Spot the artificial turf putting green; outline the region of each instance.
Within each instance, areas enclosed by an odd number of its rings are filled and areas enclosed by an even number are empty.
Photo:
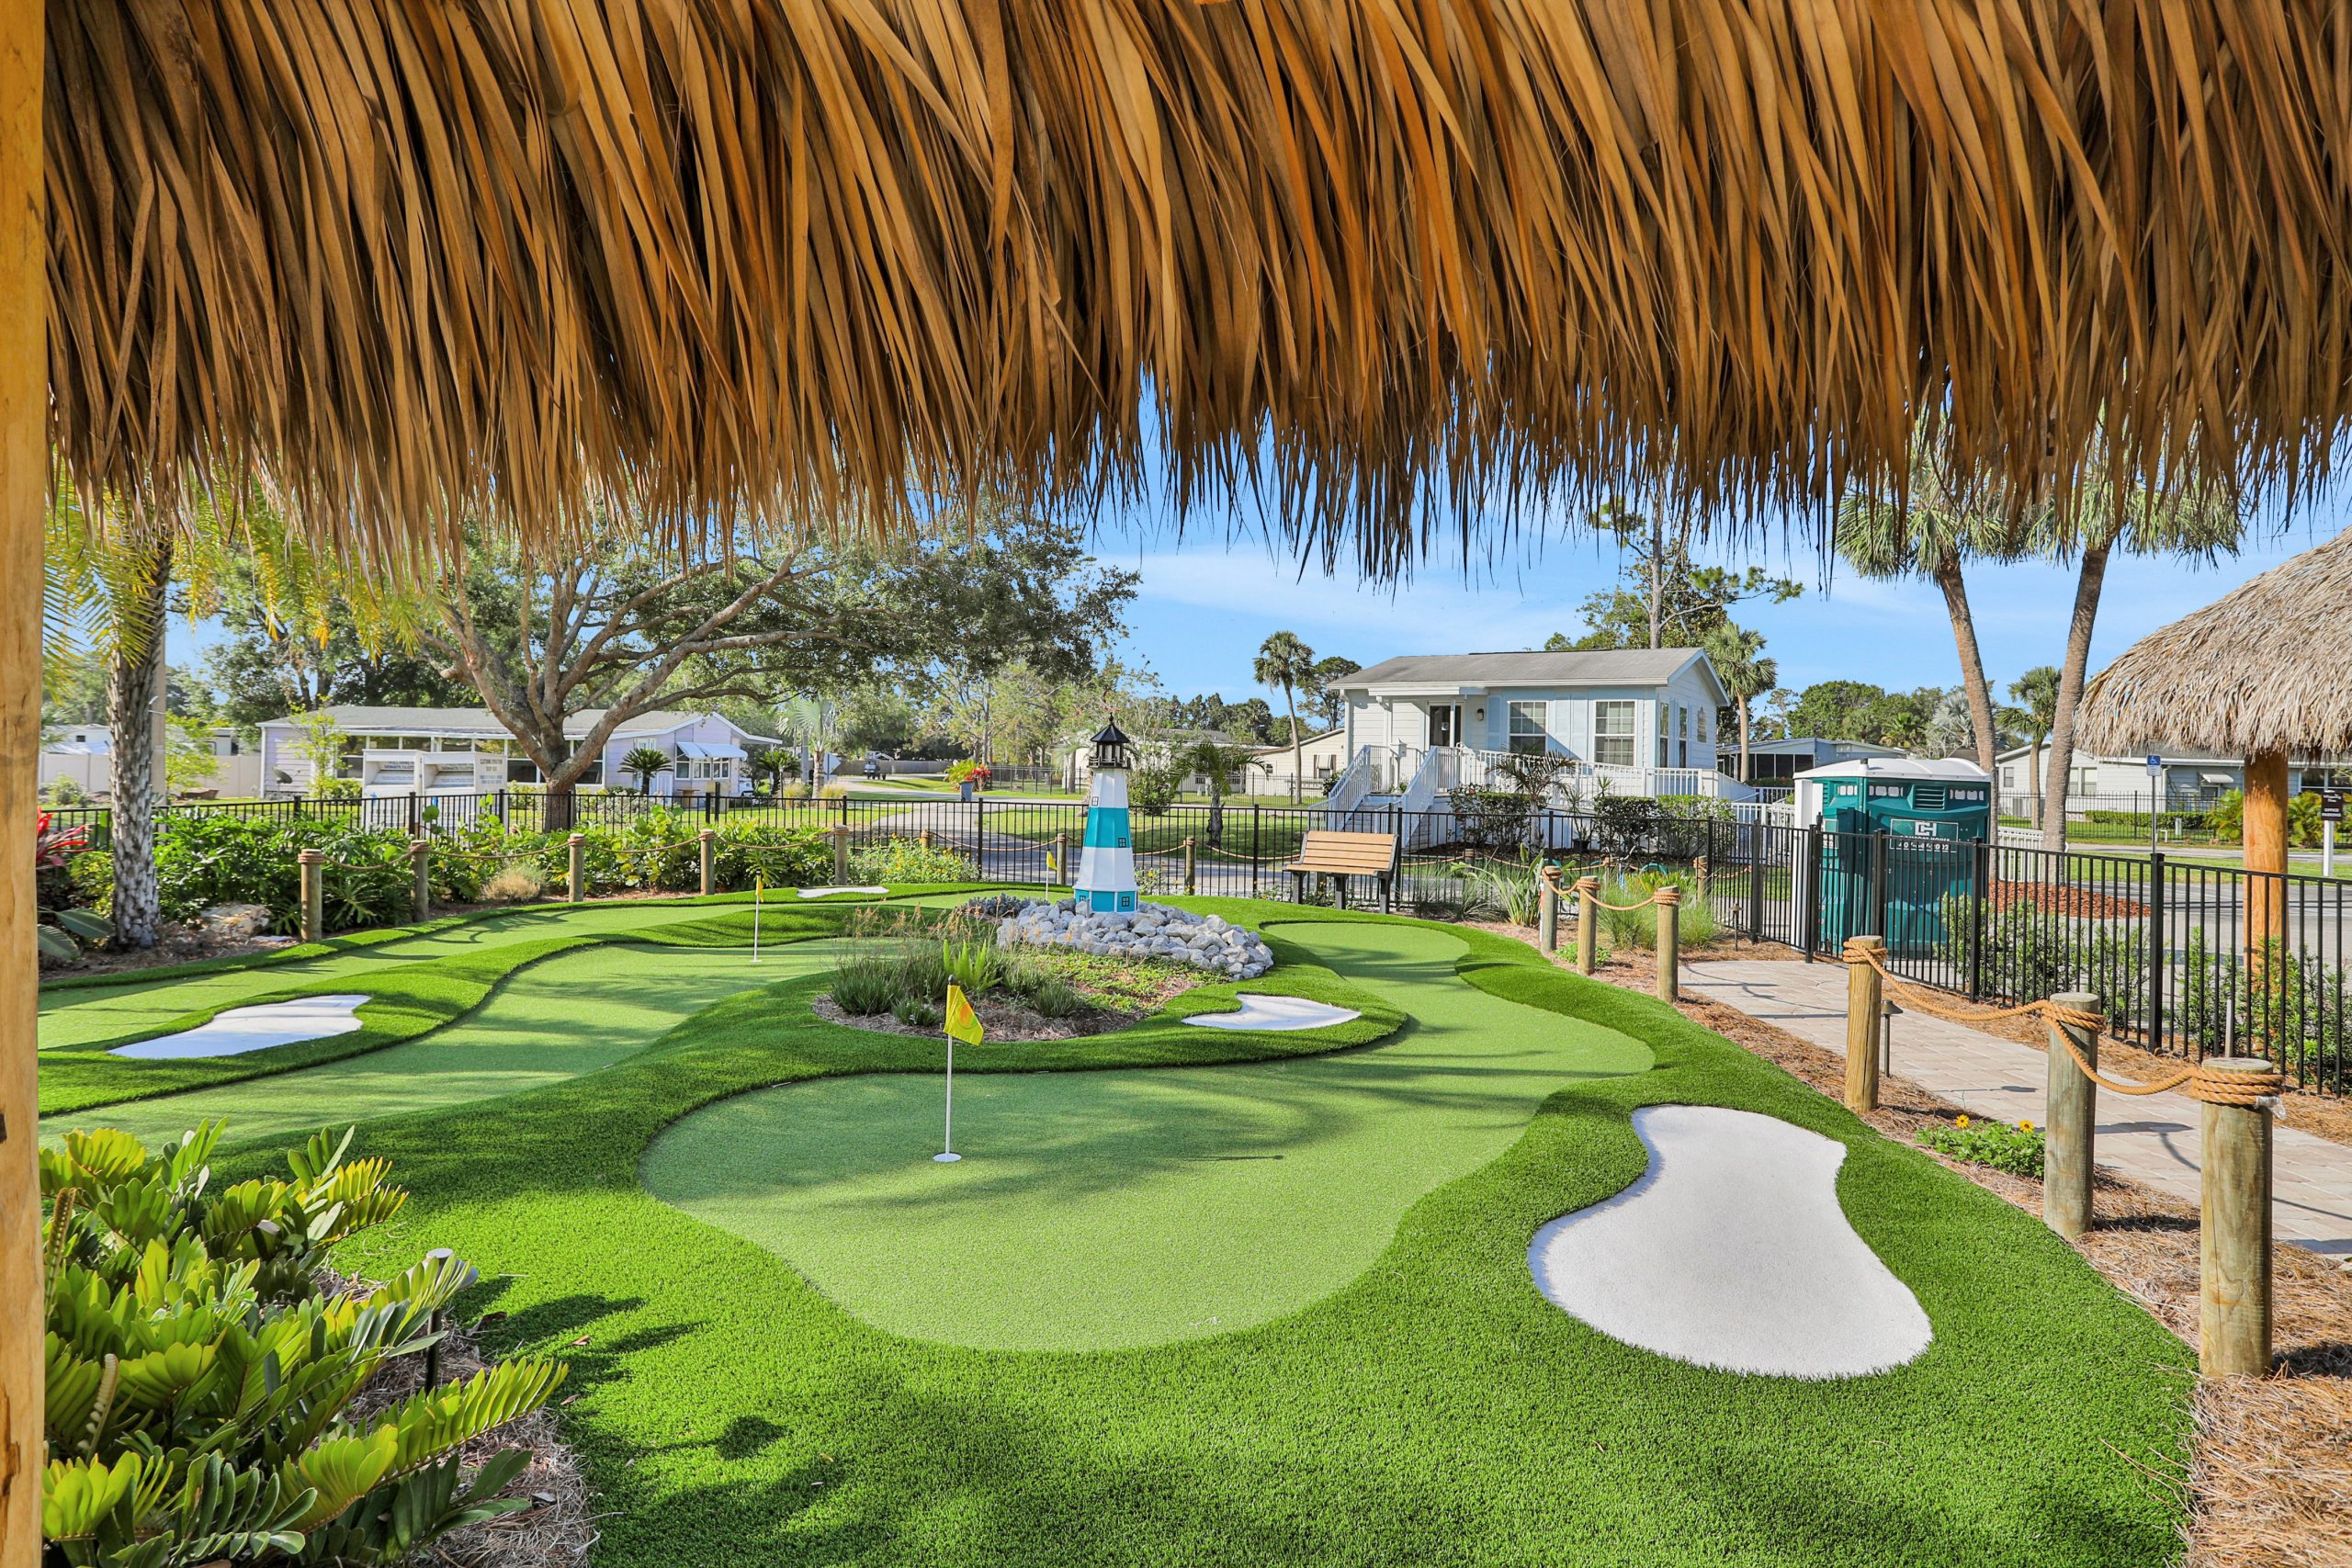
[[[776,1255],[663,1204],[639,1186],[640,1163],[664,1127],[730,1096],[832,1074],[937,1072],[936,1043],[838,1028],[808,1011],[813,974],[718,1001],[614,1065],[524,1093],[370,1122],[359,1149],[390,1158],[414,1198],[396,1221],[342,1250],[345,1268],[382,1276],[446,1244],[484,1271],[475,1301],[510,1314],[483,1332],[495,1349],[561,1355],[574,1372],[563,1426],[598,1497],[597,1567],[1110,1568],[1158,1563],[1379,1568],[1396,1563],[1921,1568],[2135,1568],[2177,1558],[2192,1357],[2035,1221],[1662,1005],[1561,973],[1522,945],[1464,928],[1463,979],[1495,995],[1628,1034],[1656,1055],[1649,1072],[1571,1081],[1498,1158],[1413,1203],[1369,1269],[1300,1311],[1242,1331],[1102,1353],[992,1352],[889,1336],[839,1309]],[[1527,1242],[1544,1222],[1617,1192],[1646,1167],[1631,1111],[1663,1102],[1721,1104],[1776,1116],[1846,1144],[1838,1196],[1856,1229],[1918,1297],[1939,1337],[1917,1363],[1838,1383],[1736,1376],[1677,1363],[1609,1339],[1543,1301],[1528,1275]],[[1153,1021],[1092,1039],[970,1053],[998,1069],[1137,1068],[1297,1056],[1317,1043]],[[1307,975],[1315,953],[1285,937],[1286,906],[1182,900],[1257,925]],[[219,1180],[283,1170],[277,1145],[243,1144],[215,1158]],[[590,976],[567,1018],[586,1019],[599,1004]]]
[[[1327,923],[1277,927],[1348,982],[1372,987],[1412,1016],[1405,1034],[1360,1050],[1279,1062],[1151,1071],[959,1075],[957,1165],[938,1165],[943,1087],[934,1076],[870,1075],[783,1087],[725,1101],[679,1122],[649,1152],[642,1179],[654,1194],[783,1256],[844,1308],[882,1328],[913,1337],[999,1349],[1093,1349],[1228,1332],[1291,1312],[1346,1284],[1379,1257],[1407,1208],[1435,1187],[1488,1163],[1519,1138],[1544,1097],[1572,1078],[1645,1070],[1650,1053],[1616,1031],[1493,997],[1456,977],[1463,941],[1425,926]],[[962,1053],[964,1066],[987,1066],[986,1046]]]
[[[40,1136],[52,1145],[72,1128],[102,1123],[130,1132],[154,1148],[204,1119],[225,1118],[235,1139],[292,1142],[319,1130],[517,1093],[610,1065],[642,1048],[693,1013],[724,998],[819,968],[829,960],[831,943],[801,942],[777,946],[753,967],[746,952],[715,948],[604,943],[563,952],[520,970],[462,1019],[421,1037],[310,1067],[41,1119]],[[133,1073],[152,1064],[114,1063]]]
[[[40,998],[39,1045],[43,1052],[131,1038],[162,1028],[191,1013],[213,1011],[295,989],[334,989],[323,981],[354,980],[357,989],[397,966],[492,951],[511,944],[560,938],[617,935],[695,918],[693,906],[664,902],[589,904],[574,908],[540,908],[439,924],[423,932],[360,945],[332,944],[316,957],[227,966],[190,977],[156,977],[131,971],[118,981],[100,980],[44,987]]]

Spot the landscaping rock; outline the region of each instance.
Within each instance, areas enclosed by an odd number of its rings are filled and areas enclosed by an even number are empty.
[[[998,926],[999,946],[1059,947],[1114,958],[1164,958],[1238,979],[1254,978],[1273,967],[1272,953],[1261,938],[1215,915],[1197,915],[1166,906],[1146,905],[1132,912],[1080,912],[1069,899],[1030,904]]]

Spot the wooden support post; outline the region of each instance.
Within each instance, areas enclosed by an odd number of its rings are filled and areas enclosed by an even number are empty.
[[[1197,880],[1196,845],[1193,837],[1188,836],[1182,840],[1182,888],[1185,895],[1192,896],[1197,892]]]
[[[2252,753],[2245,761],[2242,829],[2245,869],[2250,874],[2245,884],[2246,950],[2257,985],[2266,947],[2285,934],[2285,874],[2288,870],[2288,757],[2282,750]]]
[[[849,878],[849,829],[846,823],[835,823],[831,829],[833,874],[836,885],[846,885]]]
[[[421,835],[412,840],[410,851],[413,878],[413,908],[414,919],[419,921],[431,919],[432,905],[430,874],[430,840]]]
[[[323,933],[323,852],[314,849],[298,851],[301,938],[304,942],[315,942],[321,940]]]
[[[584,854],[585,834],[575,831],[570,834],[568,840],[568,897],[570,901],[576,904],[583,901],[585,890]]]
[[[2097,1087],[2068,1051],[2069,1041],[2093,1067],[2097,1066],[2098,1037],[2097,1029],[2052,1021],[2048,1022],[2044,1196],[2044,1221],[2059,1235],[2072,1240],[2090,1228],[2093,1218],[2093,1177]],[[2099,998],[2089,993],[2064,993],[2051,998],[2059,1006],[2086,1012],[2098,1012]]]
[[[1883,999],[1882,976],[1877,967],[1860,955],[1867,952],[1884,950],[1883,940],[1875,936],[1858,936],[1847,939],[1844,949],[1849,978],[1845,1077],[1845,1103],[1857,1113],[1876,1109],[1879,1102],[1879,1047]]]
[[[1577,944],[1577,966],[1579,973],[1589,976],[1594,974],[1597,967],[1599,879],[1586,874],[1578,878],[1574,886],[1578,901]]]
[[[1053,851],[1052,855],[1053,869],[1049,874],[1048,887],[1062,884],[1074,886],[1074,873],[1068,860],[1068,836],[1066,832],[1057,832],[1052,839]]]
[[[918,841],[922,850],[928,852],[933,847],[933,829],[926,828],[920,830],[918,834]]]
[[[22,836],[38,814],[42,542],[50,465],[47,338],[47,231],[42,139],[45,6],[30,3],[0,6],[0,589],[7,607],[0,615],[0,823]],[[19,836],[0,859],[0,1565],[32,1568],[40,1562],[43,1443],[44,1323],[38,1167],[36,1038],[37,953],[33,857]]]
[[[706,828],[698,830],[698,885],[701,897],[710,897],[716,889],[715,862],[717,835],[715,829]]]
[[[2270,1369],[2272,1337],[2272,1123],[2267,1108],[2201,1103],[2199,1367],[2207,1376],[2264,1376]],[[2201,1066],[2210,1074],[2268,1073],[2272,1064],[2257,1057],[2209,1058]]]
[[[1660,1000],[1671,1003],[1679,999],[1679,910],[1680,893],[1678,888],[1668,886],[1657,888],[1653,896],[1657,920],[1657,966],[1656,993]]]
[[[1702,855],[1696,859],[1694,865],[1695,880],[1695,897],[1703,902],[1709,897],[1711,874],[1709,856]],[[1713,827],[1712,821],[1709,825],[1709,831],[1712,838]]]
[[[1541,950],[1548,954],[1556,953],[1558,944],[1559,894],[1556,883],[1553,879],[1538,874],[1538,932]]]

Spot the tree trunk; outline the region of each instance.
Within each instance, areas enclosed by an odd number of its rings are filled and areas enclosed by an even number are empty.
[[[160,893],[154,858],[156,752],[156,705],[162,700],[165,646],[165,596],[170,575],[171,549],[168,542],[157,546],[142,571],[135,601],[116,606],[116,649],[109,660],[107,685],[111,775],[110,844],[113,879],[112,919],[115,944],[126,948],[152,948],[161,933]]]
[[[1294,767],[1293,779],[1294,805],[1303,804],[1302,751],[1302,738],[1295,716],[1295,702],[1292,688],[1286,683],[1284,687],[1289,723],[1293,735]]]
[[[1655,651],[1662,647],[1662,523],[1654,515],[1651,521],[1649,570],[1648,647]]]
[[[1750,749],[1750,710],[1748,699],[1743,698],[1737,705],[1739,728],[1739,761],[1740,782],[1752,784]]]
[[[2111,544],[2086,547],[2080,570],[2052,724],[2049,768],[2042,790],[2043,808],[2042,846],[2049,850],[2064,849],[2065,830],[2065,803],[2073,757],[2075,716],[2086,680],[2086,670],[2096,615]]]
[[[1945,556],[1937,562],[1931,573],[1944,595],[1953,631],[1973,729],[1978,765],[1991,777],[1995,770],[1996,745],[1993,705],[1960,562],[1956,557]]]

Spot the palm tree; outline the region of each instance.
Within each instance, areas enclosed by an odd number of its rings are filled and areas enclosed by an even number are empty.
[[[1269,636],[1261,645],[1253,665],[1253,677],[1259,684],[1281,688],[1285,699],[1294,755],[1292,777],[1294,803],[1301,799],[1302,737],[1296,716],[1295,692],[1315,682],[1316,656],[1311,649],[1294,633],[1283,629]]]
[[[1172,760],[1179,775],[1197,773],[1205,778],[1211,804],[1205,836],[1208,847],[1221,847],[1224,822],[1223,801],[1234,775],[1255,761],[1249,750],[1204,737],[1184,746]]]
[[[2002,489],[1978,477],[1954,474],[1929,432],[1923,430],[1914,448],[1905,496],[1855,491],[1841,501],[1836,529],[1836,548],[1860,576],[1881,581],[1922,574],[1933,580],[1943,593],[1955,641],[1978,763],[1991,775],[1997,745],[1994,710],[1964,581],[1963,560],[2012,555],[2012,510]]]
[[[630,750],[621,760],[618,765],[620,773],[636,777],[640,796],[650,796],[651,783],[656,775],[672,766],[672,759],[664,750],[650,745],[640,745]]]
[[[1710,634],[1704,645],[1706,655],[1736,707],[1739,729],[1738,777],[1747,783],[1750,768],[1751,702],[1777,687],[1777,662],[1760,654],[1766,641],[1760,634],[1727,622]]]
[[[2080,551],[2075,596],[2051,719],[2049,768],[2042,784],[2042,848],[2064,849],[2066,784],[2073,766],[2075,717],[2086,682],[2089,652],[2104,576],[2111,554],[2119,547],[2132,554],[2182,554],[2208,563],[2221,553],[2234,553],[2245,515],[2237,493],[2211,485],[2160,491],[2137,483],[2119,491],[2089,479],[2073,500],[2072,516],[2046,515],[2039,536],[2051,542],[2050,553],[2061,559]]]
[[[2017,713],[2032,737],[2027,787],[2040,799],[2041,750],[2053,727],[2060,683],[2060,672],[2055,666],[2042,665],[2029,670],[2009,686],[2008,694],[2018,705]]]

